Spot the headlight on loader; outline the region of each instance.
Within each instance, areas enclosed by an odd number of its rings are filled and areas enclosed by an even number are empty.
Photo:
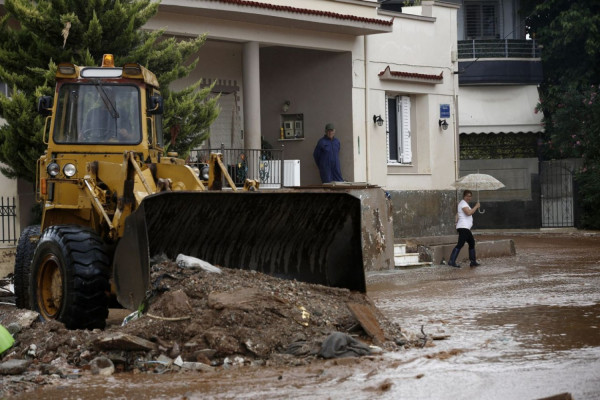
[[[51,177],[55,177],[59,174],[60,170],[60,166],[56,163],[55,162],[51,162],[47,167],[47,172]]]
[[[74,164],[69,163],[64,166],[63,171],[64,175],[69,178],[73,177],[76,174],[77,170]]]
[[[204,165],[201,170],[200,177],[201,179],[207,181],[209,178],[209,167],[208,165]]]

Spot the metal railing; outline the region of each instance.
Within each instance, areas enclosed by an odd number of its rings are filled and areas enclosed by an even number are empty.
[[[4,243],[17,244],[18,238],[16,228],[16,204],[15,197],[12,197],[12,206],[10,197],[0,197],[0,222],[2,233],[0,240],[0,242]]]
[[[458,59],[493,58],[541,58],[541,50],[536,41],[534,40],[510,39],[476,39],[472,40],[458,40]]]
[[[229,174],[237,187],[243,187],[244,183],[246,179],[253,179],[259,182],[261,188],[276,188],[284,186],[283,178],[284,176],[283,147],[280,149],[228,149],[221,145],[221,148],[192,150],[188,159],[188,165],[195,166],[200,169],[207,164],[211,153],[219,153],[223,155],[223,162],[227,168]]]

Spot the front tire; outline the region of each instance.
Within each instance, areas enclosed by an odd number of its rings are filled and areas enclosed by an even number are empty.
[[[32,242],[32,237],[40,237],[40,225],[32,225],[25,228],[22,232],[19,239],[16,251],[14,270],[14,289],[16,300],[16,306],[19,308],[31,308],[29,293],[29,284],[30,280],[31,264],[38,241]]]
[[[31,277],[29,291],[33,309],[40,313],[42,320],[54,319],[63,322],[68,329],[84,329],[105,328],[106,322],[110,290],[109,278],[110,256],[101,238],[93,231],[85,227],[70,225],[60,225],[47,228],[43,233],[37,246],[31,266]]]

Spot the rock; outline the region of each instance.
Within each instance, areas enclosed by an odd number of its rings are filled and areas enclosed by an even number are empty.
[[[169,365],[173,364],[173,359],[163,354],[162,354],[155,360],[158,362],[166,366],[171,366]]]
[[[27,356],[34,358],[36,357],[37,346],[34,344],[30,344],[30,345],[27,351]]]
[[[17,322],[12,322],[6,326],[6,328],[9,332],[13,336],[21,331],[22,329],[21,325]]]
[[[205,332],[205,338],[210,347],[216,350],[217,354],[226,355],[230,355],[238,353],[243,353],[243,349],[239,341],[235,337],[231,336],[229,331],[223,328],[217,327],[213,327]]]
[[[184,369],[196,371],[202,371],[209,372],[214,370],[214,368],[208,365],[201,362],[183,362],[181,366],[182,369]]]
[[[90,362],[91,370],[92,374],[96,375],[109,376],[113,374],[115,370],[114,365],[112,361],[106,357],[101,356],[95,358]]]
[[[12,359],[7,361],[0,363],[0,375],[18,375],[24,373],[27,369],[30,364],[29,360]]]
[[[169,356],[172,358],[177,358],[181,353],[179,345],[178,345],[176,341],[169,352]]]
[[[16,323],[20,325],[21,329],[25,328],[29,328],[33,323],[33,322],[39,318],[39,313],[36,312],[31,310],[24,310],[18,315]]]
[[[181,357],[179,355],[173,362],[174,365],[181,367],[183,365],[183,361]]]
[[[250,339],[246,339],[243,343],[247,349],[255,355],[261,357],[265,357],[269,355],[271,351],[271,348],[267,345],[261,342],[254,342]]]
[[[163,314],[162,316],[168,318],[175,318],[187,316],[194,312],[190,302],[190,300],[183,290],[176,290],[164,293],[153,308],[159,308]]]

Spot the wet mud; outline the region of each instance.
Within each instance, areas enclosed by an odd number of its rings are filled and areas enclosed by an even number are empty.
[[[212,372],[166,374],[116,374],[110,377],[88,376],[73,380],[62,380],[59,385],[40,387],[35,392],[24,393],[22,398],[126,398],[149,399],[171,398],[266,399],[297,398],[303,399],[340,398],[366,399],[536,399],[568,392],[576,399],[600,399],[600,235],[596,234],[506,234],[499,236],[475,236],[478,241],[496,238],[512,238],[516,244],[517,256],[482,260],[478,268],[437,266],[372,273],[368,277],[368,295],[382,313],[408,335],[426,335],[423,345],[373,356],[331,360],[317,360],[307,365],[267,367],[231,367]]]

